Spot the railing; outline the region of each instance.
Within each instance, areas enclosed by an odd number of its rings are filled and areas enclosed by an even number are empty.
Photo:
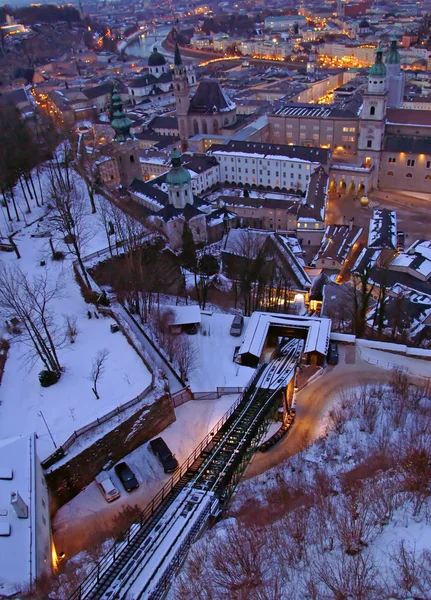
[[[153,384],[149,384],[138,396],[107,413],[101,417],[96,419],[79,429],[73,432],[61,446],[41,463],[43,468],[46,469],[54,464],[64,456],[66,452],[75,442],[79,437],[97,427],[131,407],[144,399],[153,388]]]
[[[205,437],[186,460],[155,496],[142,513],[138,527],[130,529],[127,533],[127,537],[124,548],[128,546],[132,541],[144,524],[151,517],[181,479],[209,444],[213,438],[239,406],[253,383],[257,381],[266,365],[261,365],[247,385],[244,389],[242,394]],[[111,548],[100,560],[97,566],[89,573],[87,577],[67,600],[80,600],[86,597],[85,595],[91,591],[95,585],[99,582],[101,577],[118,555],[118,541]]]
[[[409,368],[409,367],[388,362],[373,358],[369,356],[362,352],[359,345],[356,345],[360,358],[368,363],[388,370],[397,371],[416,377],[427,380],[431,381],[431,377],[424,375],[420,375]],[[400,354],[399,356],[404,356]]]
[[[237,386],[235,387],[217,387],[216,391],[202,392],[193,392],[192,397],[193,395],[193,400],[211,400],[220,398],[221,396],[236,393],[242,393],[245,388]]]

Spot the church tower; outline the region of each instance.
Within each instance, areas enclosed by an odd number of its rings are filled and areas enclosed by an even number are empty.
[[[388,92],[387,107],[399,107],[402,105],[404,97],[405,81],[405,74],[401,72],[400,58],[400,54],[398,50],[396,37],[391,40],[391,45],[386,55],[385,60],[388,83]]]
[[[114,137],[118,142],[123,142],[133,137],[130,133],[130,129],[133,123],[126,115],[122,108],[122,101],[115,85],[112,91],[110,111],[111,115],[111,125],[115,132]]]
[[[370,180],[373,187],[377,187],[377,181],[385,127],[385,122],[388,90],[387,92],[387,75],[386,68],[383,62],[383,52],[381,48],[377,48],[375,62],[370,69],[368,79],[367,90],[363,96],[363,103],[359,126],[358,155],[363,158],[363,163],[368,167],[373,167],[373,171]]]
[[[176,111],[180,136],[183,147],[186,146],[189,135],[187,116],[190,104],[190,97],[189,99],[190,90],[186,68],[182,63],[182,60],[179,49],[177,42],[175,46],[174,65],[174,93],[176,101]]]
[[[181,153],[178,149],[174,147],[171,156],[171,163],[172,167],[166,176],[166,182],[168,189],[169,203],[178,209],[183,209],[188,203],[193,204],[193,195],[191,179],[189,171],[181,165]]]

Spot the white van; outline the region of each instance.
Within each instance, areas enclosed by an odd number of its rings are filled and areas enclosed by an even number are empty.
[[[111,502],[115,500],[120,497],[120,493],[113,483],[107,472],[102,472],[96,476],[95,480],[107,502]]]

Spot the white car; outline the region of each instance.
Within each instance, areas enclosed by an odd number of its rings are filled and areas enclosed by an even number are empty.
[[[95,479],[97,484],[101,491],[107,502],[112,502],[120,497],[120,493],[113,483],[109,475],[105,472],[101,472],[103,473],[98,474]]]

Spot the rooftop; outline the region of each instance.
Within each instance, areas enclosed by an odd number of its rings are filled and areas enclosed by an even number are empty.
[[[200,82],[195,94],[190,101],[189,114],[198,113],[211,114],[219,112],[226,112],[235,110],[236,106],[223,89],[222,89],[217,81],[209,80],[204,80]]]
[[[0,592],[0,596],[7,595],[21,585],[26,586],[37,576],[36,563],[36,534],[35,509],[35,463],[37,459],[35,451],[35,434],[8,439],[0,441]],[[11,497],[12,493],[18,493],[27,507],[28,513],[28,518],[19,518],[11,503]]]
[[[374,211],[373,217],[370,221],[368,240],[368,247],[376,249],[388,248],[394,250],[396,249],[397,239],[396,241],[397,227],[396,212],[385,209],[378,209]]]
[[[217,155],[218,153],[247,154],[252,155],[257,158],[287,158],[319,163],[322,164],[327,164],[330,152],[326,149],[314,148],[310,148],[302,146],[292,146],[280,144],[274,144],[243,141],[231,141],[226,144],[214,145],[208,149]]]

